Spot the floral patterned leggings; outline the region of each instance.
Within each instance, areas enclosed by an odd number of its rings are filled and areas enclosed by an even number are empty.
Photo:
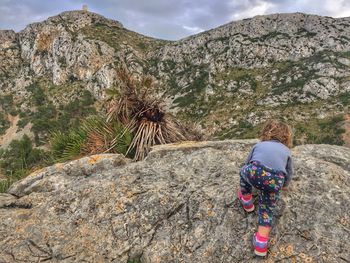
[[[258,225],[263,226],[271,226],[272,222],[274,209],[284,183],[284,173],[280,171],[267,167],[261,164],[257,161],[253,161],[248,164],[243,166],[240,171],[240,181],[241,193],[244,195],[252,193],[252,188],[253,186],[259,190],[260,190],[259,197],[258,221]]]

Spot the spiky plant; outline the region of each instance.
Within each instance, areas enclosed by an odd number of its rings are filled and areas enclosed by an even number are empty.
[[[105,118],[101,116],[91,116],[82,122],[80,127],[71,129],[66,132],[56,131],[51,133],[51,137],[50,142],[53,155],[57,161],[64,161],[90,154],[94,154],[110,152],[117,153],[126,154],[128,147],[131,143],[132,137],[131,133],[120,123],[116,122],[107,122]]]
[[[85,121],[81,128],[87,132],[87,139],[82,150],[84,153],[93,154],[105,152],[110,152],[126,154],[129,146],[132,140],[132,136],[130,132],[119,122],[108,122],[103,118],[90,118]]]
[[[49,140],[54,159],[59,162],[63,162],[77,157],[81,156],[81,150],[87,138],[87,133],[83,130],[79,128],[72,128],[66,132],[58,131],[51,132],[50,139]]]
[[[134,151],[135,153],[134,159],[139,160],[143,159],[148,153],[152,145],[175,142],[189,139],[189,134],[175,118],[172,114],[166,113],[162,106],[162,101],[154,95],[153,89],[155,88],[155,84],[153,80],[150,76],[142,76],[138,79],[124,68],[117,70],[117,75],[119,79],[119,84],[114,88],[107,91],[108,98],[107,103],[107,121],[111,122],[115,121],[123,123],[134,136],[127,152]]]

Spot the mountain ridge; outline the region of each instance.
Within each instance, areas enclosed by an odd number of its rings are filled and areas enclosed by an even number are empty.
[[[221,25],[211,28],[205,30],[196,34],[191,35],[175,40],[170,40],[159,38],[144,34],[138,33],[141,35],[151,38],[172,42],[176,42],[184,39],[189,38],[200,35],[204,33],[230,25],[236,23],[246,22],[252,20],[259,19],[263,19],[271,17],[279,17],[284,18],[288,16],[298,16],[319,18],[323,18],[335,20],[350,20],[350,16],[342,17],[337,17],[325,16],[316,14],[300,12],[287,12],[283,13],[275,13],[260,15],[256,15],[252,17],[235,20],[230,21]],[[74,16],[81,15],[85,15],[94,17],[100,20],[104,20],[109,21],[116,24],[121,27],[125,26],[118,20],[111,18],[106,17],[102,15],[91,11],[75,10],[71,10],[69,11],[64,11],[57,15],[53,15],[42,21],[34,22],[29,24],[24,28],[18,31],[11,29],[1,29],[0,31],[13,31],[17,34],[29,27],[33,25],[40,24],[47,21],[51,21],[55,20],[59,18],[61,19],[70,15]],[[127,30],[134,31],[129,29]]]
[[[324,16],[315,14],[299,12],[292,12],[290,13],[274,13],[262,15],[258,15],[251,17],[238,20],[234,20],[218,26],[198,33],[193,35],[187,36],[187,37],[176,40],[174,41],[178,41],[196,36],[207,33],[213,30],[219,29],[223,27],[229,26],[236,23],[248,22],[255,19],[263,19],[273,17],[281,17],[283,18],[289,16],[298,16],[320,18],[324,18],[336,20],[350,20],[350,17],[336,17]]]
[[[340,142],[328,139],[338,135],[329,130],[326,138],[320,135],[321,125],[331,126],[334,118],[340,115],[344,116],[349,110],[350,74],[350,18],[334,18],[297,13],[265,15],[228,23],[219,27],[176,41],[168,41],[151,38],[126,29],[117,21],[112,21],[94,13],[82,11],[68,11],[44,21],[30,25],[18,33],[11,31],[0,31],[0,58],[0,97],[12,95],[14,99],[13,113],[28,112],[36,109],[28,99],[34,95],[27,89],[31,85],[37,85],[37,89],[42,89],[47,99],[57,107],[61,104],[66,104],[79,97],[86,89],[98,101],[105,99],[105,90],[117,84],[115,70],[123,65],[136,75],[151,74],[159,83],[159,89],[154,92],[163,96],[168,109],[178,115],[181,119],[199,123],[208,136],[222,138],[247,137],[256,135],[257,126],[270,117],[281,117],[297,126],[297,134],[306,138],[304,142]],[[308,130],[307,120],[311,120],[313,128]],[[337,119],[337,127],[346,120]]]

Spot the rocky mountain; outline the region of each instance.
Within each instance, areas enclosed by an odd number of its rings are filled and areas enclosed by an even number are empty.
[[[38,145],[45,142],[44,123],[53,128],[60,116],[68,114],[63,107],[82,98],[93,97],[94,101],[90,98],[82,102],[83,106],[93,107],[98,109],[107,88],[117,85],[115,70],[123,65],[136,74],[150,74],[158,80],[159,86],[154,92],[162,95],[167,107],[181,119],[200,124],[208,137],[223,138],[254,138],[262,122],[271,117],[281,118],[295,125],[296,144],[311,143],[350,144],[348,132],[349,128],[350,80],[350,18],[333,18],[299,13],[259,16],[229,23],[220,27],[177,41],[165,41],[144,36],[127,29],[120,23],[87,11],[71,11],[28,26],[18,33],[11,31],[0,31],[0,131],[7,141],[17,135],[6,131],[14,126],[32,131]],[[10,115],[19,117],[18,123],[10,122]],[[42,112],[55,112],[48,116]]]
[[[144,161],[132,162],[120,155],[105,154],[92,156],[56,165],[37,171],[11,187],[7,194],[0,194],[0,262],[6,262],[144,262],[262,262],[252,254],[251,240],[256,228],[257,213],[246,214],[235,197],[239,181],[238,170],[255,140],[233,140],[229,141],[189,142],[155,147]],[[350,257],[350,217],[349,201],[350,181],[350,154],[348,148],[328,145],[303,145],[293,148],[295,172],[289,191],[285,192],[278,204],[268,257],[263,262],[347,262]]]

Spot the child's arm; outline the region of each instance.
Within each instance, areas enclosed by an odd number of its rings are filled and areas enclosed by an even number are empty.
[[[289,157],[287,163],[286,169],[287,173],[285,179],[284,186],[282,187],[287,188],[292,178],[294,170],[293,172],[293,162],[291,157]]]

